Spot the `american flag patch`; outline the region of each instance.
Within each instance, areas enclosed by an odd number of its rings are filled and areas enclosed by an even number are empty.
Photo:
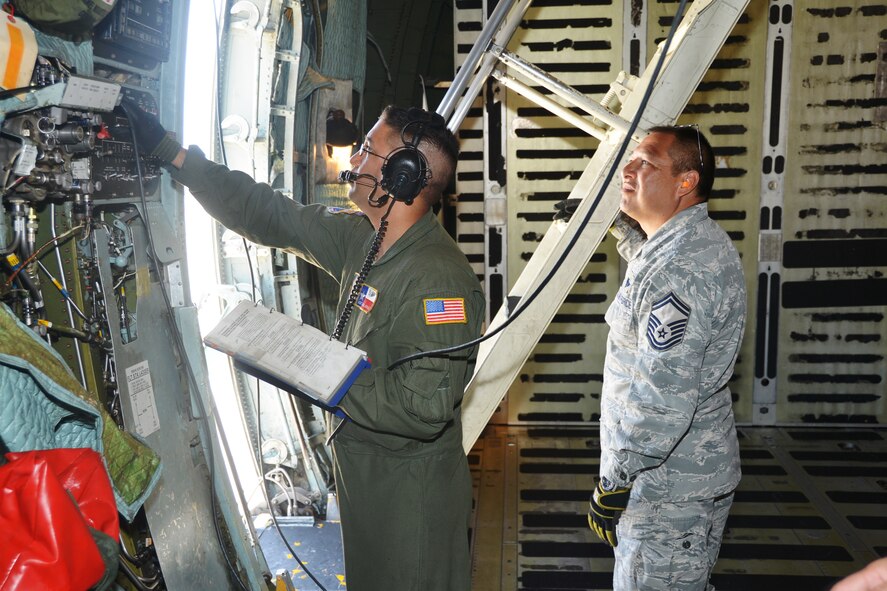
[[[424,299],[424,312],[426,325],[444,324],[453,323],[467,323],[467,319],[465,311],[465,303],[463,298],[434,298],[434,299]]]

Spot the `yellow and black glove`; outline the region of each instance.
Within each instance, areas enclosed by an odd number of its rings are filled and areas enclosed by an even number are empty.
[[[628,503],[631,487],[623,488],[617,488],[604,477],[598,483],[589,501],[590,507],[588,514],[588,522],[590,527],[602,541],[615,548],[618,544],[615,526],[615,520],[618,514],[625,509]]]

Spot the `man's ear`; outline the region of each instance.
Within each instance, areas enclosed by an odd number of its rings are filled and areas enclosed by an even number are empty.
[[[696,188],[700,180],[700,176],[698,171],[693,170],[682,173],[682,182],[681,180],[680,188],[686,192],[689,192]]]

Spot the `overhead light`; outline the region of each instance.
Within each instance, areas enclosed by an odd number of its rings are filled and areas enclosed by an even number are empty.
[[[355,125],[345,117],[345,112],[340,109],[331,109],[328,113],[326,123],[326,143],[331,147],[350,147],[357,143],[358,137],[358,131]]]

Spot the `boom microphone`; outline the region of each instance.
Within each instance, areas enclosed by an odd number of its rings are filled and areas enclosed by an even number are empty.
[[[373,189],[367,197],[369,204],[379,208],[388,200],[389,194],[386,193],[377,198],[375,196],[381,182],[375,176],[368,174],[359,174],[351,170],[346,170],[340,172],[337,178],[338,182],[343,183],[351,183]]]
[[[340,172],[338,176],[338,182],[343,183],[351,183],[371,188],[375,191],[378,187],[380,183],[376,177],[372,175],[364,173],[357,173],[352,170],[346,170]]]

